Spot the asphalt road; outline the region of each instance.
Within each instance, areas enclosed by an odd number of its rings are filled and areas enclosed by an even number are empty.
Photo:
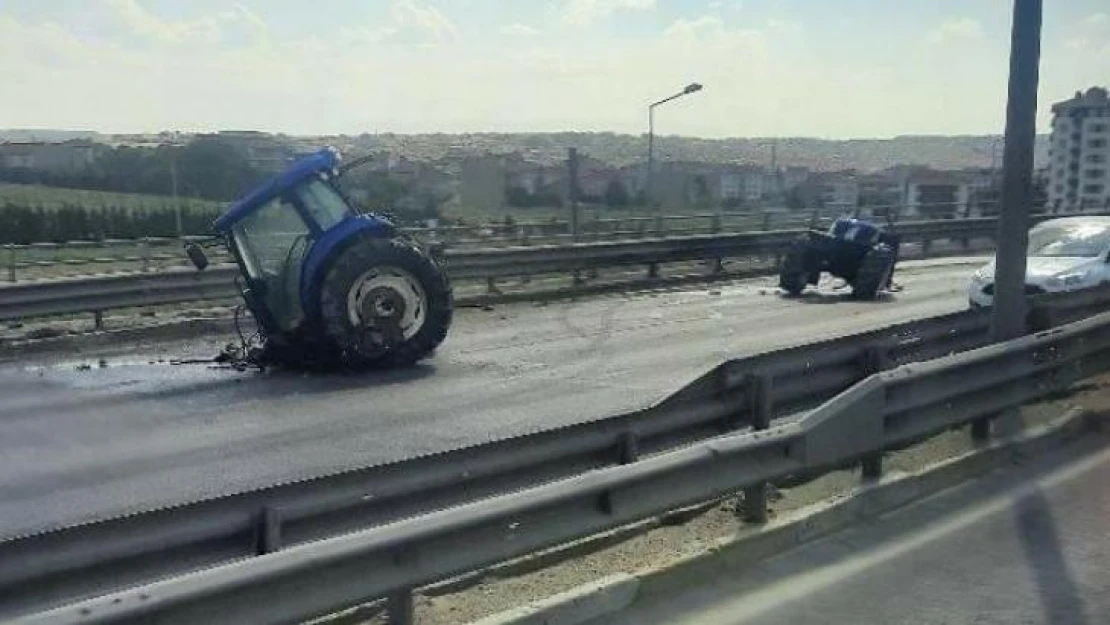
[[[150,361],[213,354],[219,346],[212,339],[78,354],[66,361],[24,362],[0,366],[0,538],[419,455],[603,417],[647,405],[664,397],[723,360],[965,308],[964,288],[972,267],[965,258],[905,264],[898,277],[905,290],[876,302],[855,302],[828,288],[795,300],[780,297],[769,278],[681,290],[607,296],[547,305],[523,304],[460,312],[451,335],[433,359],[411,370],[359,375],[308,375],[286,372],[257,373],[164,364]]]
[[[1043,465],[1008,469],[868,523],[862,524],[771,559],[735,575],[719,575],[703,584],[693,580],[687,590],[671,596],[658,595],[619,615],[605,617],[604,625],[849,625],[1093,625],[1110,622],[1110,542],[1107,538],[1107,516],[1110,506],[1110,449],[1088,449],[1080,458],[1055,456],[1056,466],[1042,473]]]

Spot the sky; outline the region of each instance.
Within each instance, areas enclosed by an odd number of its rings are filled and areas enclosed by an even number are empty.
[[[106,132],[206,131],[220,129],[250,129],[297,134],[607,131],[637,134],[647,132],[647,105],[697,81],[706,89],[657,108],[657,133],[707,137],[795,136],[865,138],[913,134],[996,134],[1003,129],[1012,0],[315,0],[0,0],[0,127],[85,129]],[[1110,84],[1110,2],[1106,0],[1045,0],[1038,129],[1047,130],[1050,105],[1090,86]]]

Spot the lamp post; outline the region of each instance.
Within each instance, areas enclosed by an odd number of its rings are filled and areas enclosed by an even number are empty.
[[[648,154],[648,162],[645,189],[645,198],[649,206],[653,204],[654,200],[653,188],[654,154],[654,112],[655,108],[661,105],[684,96],[697,92],[703,89],[703,85],[696,83],[691,83],[685,87],[679,92],[649,105],[648,109],[649,115]]]

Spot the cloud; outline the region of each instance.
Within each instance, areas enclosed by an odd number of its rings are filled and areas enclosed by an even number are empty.
[[[561,20],[567,24],[579,27],[587,27],[610,16],[617,11],[626,10],[644,11],[655,9],[655,0],[566,0],[560,11]]]
[[[203,16],[196,19],[175,21],[162,19],[148,10],[137,0],[106,0],[107,6],[111,8],[115,15],[132,33],[145,39],[160,44],[177,45],[189,43],[199,43],[213,44],[218,42],[229,34],[229,27],[241,27],[255,39],[263,39],[268,37],[268,27],[264,20],[245,6],[237,3],[227,9],[214,14]]]
[[[1085,18],[1084,23],[1090,26],[1101,26],[1110,22],[1110,17],[1107,13],[1099,12],[1100,13],[1095,13]]]
[[[1084,62],[1093,63],[1110,59],[1110,15],[1100,12],[1088,16],[1080,21],[1076,27],[1072,29],[1065,43],[1067,49],[1090,57]]]
[[[498,30],[502,35],[525,38],[528,37],[533,37],[539,34],[539,32],[536,28],[520,23],[515,23],[503,26]]]
[[[421,4],[413,0],[400,0],[392,6],[391,12],[394,22],[401,27],[412,27],[436,40],[454,39],[458,37],[458,31],[454,24],[437,8],[429,4]]]
[[[428,9],[431,0],[412,0],[384,5],[384,18],[360,25],[276,32],[278,9],[258,21],[226,4],[207,11],[159,13],[153,0],[90,3],[89,21],[116,23],[115,34],[55,18],[29,19],[0,14],[0,72],[7,88],[0,102],[0,118],[9,126],[87,128],[112,132],[246,128],[301,134],[329,133],[601,130],[643,133],[646,106],[694,81],[705,85],[705,91],[659,111],[660,132],[712,136],[875,136],[935,132],[974,133],[1001,126],[1002,107],[982,104],[1005,98],[996,63],[967,55],[967,62],[952,66],[962,49],[945,56],[920,46],[906,53],[844,55],[823,45],[795,46],[790,24],[740,21],[731,11],[666,20],[662,33],[634,33],[612,38],[601,33],[548,37],[548,24],[528,21],[522,25],[542,34],[529,40],[508,40],[497,33],[501,23],[471,34]],[[1068,97],[1078,86],[1105,83],[1107,63],[1061,47],[1045,59],[1046,94]],[[267,20],[274,32],[263,46],[239,39],[265,29]],[[214,45],[194,45],[186,36],[198,33],[216,38]],[[1088,26],[1090,46],[1106,46]],[[805,29],[805,35],[823,43],[821,30]],[[438,39],[451,40],[451,45],[421,45]]]
[[[711,47],[733,47],[737,46],[756,47],[763,47],[766,43],[766,36],[759,30],[742,28],[734,29],[728,27],[723,19],[714,15],[706,15],[696,18],[680,18],[671,23],[664,31],[664,39],[671,42]]]
[[[979,39],[984,35],[981,23],[973,18],[961,17],[948,20],[926,34],[926,41],[932,44],[943,44],[951,41]]]

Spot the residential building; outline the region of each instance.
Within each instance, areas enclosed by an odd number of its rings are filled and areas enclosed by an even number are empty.
[[[849,171],[842,172],[818,172],[809,176],[805,183],[798,187],[798,194],[806,206],[825,208],[835,210],[854,212],[859,205],[860,193],[859,177],[855,172]]]
[[[859,187],[859,204],[862,214],[873,217],[884,217],[888,215],[897,215],[903,202],[904,187],[902,178],[888,171],[859,176],[857,180]]]
[[[77,139],[58,143],[42,142],[14,142],[0,143],[0,167],[9,168],[22,168],[65,173],[80,172],[93,162],[107,146],[84,139]]]
[[[1049,208],[1055,212],[1067,212],[1090,208],[1110,207],[1110,100],[1106,88],[1092,87],[1085,93],[1077,92],[1072,99],[1057,103],[1052,107],[1053,117],[1050,145],[1050,163],[1047,194]]]
[[[970,197],[970,186],[965,180],[950,171],[931,171],[913,174],[905,181],[904,208],[900,219],[930,219],[949,218],[966,215]]]
[[[715,173],[716,183],[712,200],[728,203],[758,204],[775,186],[773,176],[761,167],[755,166],[734,166]]]

